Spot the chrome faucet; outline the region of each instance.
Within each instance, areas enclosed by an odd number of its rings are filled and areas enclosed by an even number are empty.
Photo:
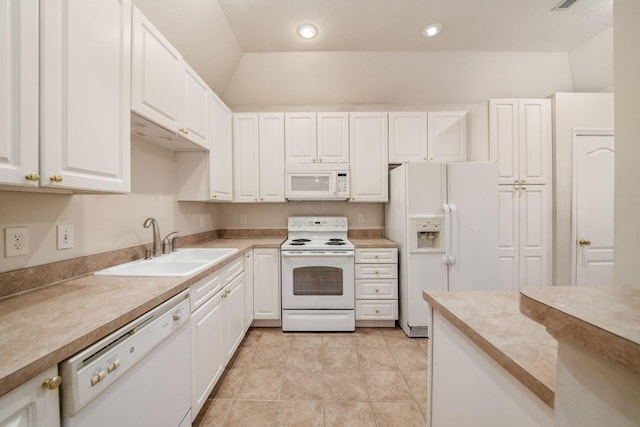
[[[162,252],[163,254],[167,254],[171,252],[175,252],[177,251],[177,247],[178,231],[174,231],[165,236],[162,242]],[[171,238],[169,237],[174,236]]]
[[[162,256],[162,249],[160,235],[159,227],[157,221],[153,218],[147,218],[143,224],[144,228],[149,228],[151,225],[153,228],[153,256]]]

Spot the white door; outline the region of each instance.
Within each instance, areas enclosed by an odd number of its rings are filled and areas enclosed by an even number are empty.
[[[550,217],[548,185],[527,185],[518,187],[520,208],[519,241],[519,255],[520,259],[519,272],[519,288],[534,286],[548,286],[552,285],[550,278],[549,235]]]
[[[186,138],[204,147],[208,144],[210,121],[209,108],[211,108],[210,101],[209,87],[187,63],[183,61],[183,106],[179,111],[179,121],[182,126],[179,130]]]
[[[317,113],[317,153],[319,162],[330,163],[349,163],[349,128],[348,113]]]
[[[40,122],[41,186],[103,191],[130,192],[130,133],[131,111],[130,91],[131,69],[131,20],[132,6],[130,0],[105,0],[93,2],[81,1],[52,0],[40,2],[41,38],[45,42],[40,51],[41,113]]]
[[[499,213],[498,261],[499,269],[499,285],[500,290],[519,290],[519,234],[520,212],[520,191],[518,187],[511,185],[499,185],[498,193]]]
[[[37,186],[39,169],[38,156],[38,52],[38,0],[12,0],[3,2],[0,6],[0,183]]]
[[[389,112],[389,164],[400,164],[409,161],[427,161],[427,112]]]
[[[451,211],[448,231],[451,244],[447,255],[455,261],[449,267],[448,290],[499,290],[498,265],[498,215],[497,164],[493,162],[455,162],[447,164],[447,199]]]
[[[223,300],[220,294],[210,299],[203,305],[193,312],[190,322],[191,332],[192,384],[192,418],[194,419],[206,401],[209,395],[223,371],[225,364],[225,356],[223,338],[224,333]]]
[[[233,197],[233,174],[232,123],[231,112],[225,104],[212,92],[210,92],[211,105],[213,118],[212,122],[213,128],[210,134],[210,140],[208,144],[210,148],[209,159],[210,188],[211,196],[216,200],[232,201]]]
[[[285,163],[313,163],[317,161],[316,144],[316,113],[287,113],[285,116]]]
[[[234,171],[233,175],[234,179],[234,202],[258,202],[260,178],[259,173],[260,156],[259,158],[259,127],[258,114],[250,113],[233,114],[233,131]]]
[[[184,71],[184,67],[181,55],[138,9],[134,7],[133,18],[133,46],[132,77],[132,91],[131,110],[174,132],[178,132],[180,115],[184,93],[182,76]]]
[[[225,345],[226,352],[225,357],[227,362],[229,361],[242,341],[245,332],[244,309],[244,273],[236,278],[227,286],[227,290],[224,297],[224,304],[225,322],[226,326],[225,335],[226,340]]]
[[[573,140],[574,160],[574,197],[575,229],[574,240],[576,256],[575,285],[610,285],[613,281],[614,250],[613,246],[614,194],[614,138],[612,134],[593,135],[576,133]]]
[[[466,112],[428,112],[428,153],[429,161],[443,162],[450,161],[467,161],[466,122]]]
[[[520,99],[519,104],[518,122],[519,132],[519,178],[521,184],[546,184],[550,182],[551,157],[551,108],[549,99]]]
[[[388,113],[364,113],[350,113],[350,153],[351,175],[351,201],[364,202],[388,202]]]
[[[279,249],[262,249],[258,248],[253,250],[254,260],[254,319],[281,319],[280,300],[280,262]]]
[[[264,202],[284,202],[285,185],[284,170],[284,115],[281,113],[261,113],[259,116],[259,159],[259,201]]]

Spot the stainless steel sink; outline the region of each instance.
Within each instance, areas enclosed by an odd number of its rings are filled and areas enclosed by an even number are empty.
[[[94,273],[95,275],[114,276],[136,276],[159,277],[184,277],[192,275],[238,252],[238,249],[226,248],[194,248],[190,249],[183,249],[176,252],[147,260],[140,260],[114,266]]]

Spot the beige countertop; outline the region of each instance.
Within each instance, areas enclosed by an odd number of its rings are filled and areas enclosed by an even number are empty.
[[[559,340],[565,340],[599,355],[612,362],[617,363],[630,370],[640,374],[640,289],[624,287],[546,287],[526,288],[521,291],[520,308],[523,313],[546,327],[549,333]]]
[[[393,241],[382,238],[350,238],[349,240],[353,243],[356,248],[398,248],[398,245]]]
[[[557,341],[547,333],[544,327],[525,316],[519,310],[519,292],[514,292],[434,291],[422,293],[424,298],[432,308],[438,311],[487,354],[550,407],[554,406],[557,351]]]
[[[195,275],[185,278],[114,277],[87,275],[0,300],[0,397],[4,394],[102,338],[230,262],[235,256],[219,263]],[[247,239],[217,239],[196,247],[229,247],[239,249],[239,255],[253,248],[279,248],[284,238],[251,238]]]

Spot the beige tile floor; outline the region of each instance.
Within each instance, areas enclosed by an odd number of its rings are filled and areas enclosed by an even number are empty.
[[[224,426],[405,426],[424,426],[427,394],[427,339],[408,339],[400,328],[359,328],[353,333],[287,333],[275,328],[251,328],[249,332],[194,423],[196,427]]]

